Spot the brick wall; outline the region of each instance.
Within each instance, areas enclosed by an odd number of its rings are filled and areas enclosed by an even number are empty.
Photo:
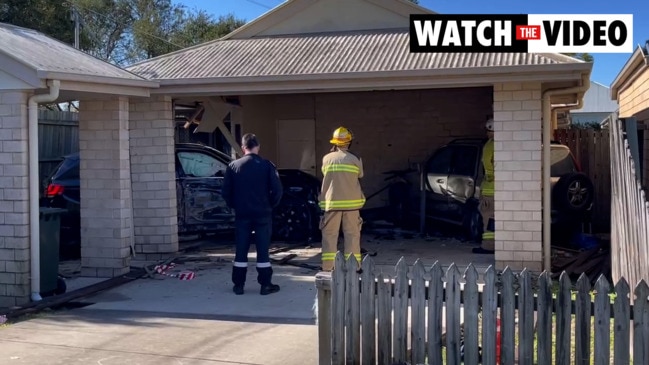
[[[129,102],[127,97],[115,97],[108,100],[84,101],[80,103],[79,125],[81,218],[81,242],[82,276],[113,277],[129,272],[131,246],[133,233],[132,226],[131,183],[129,152]]]
[[[542,114],[541,84],[537,83],[507,83],[494,85],[495,165],[495,208],[496,252],[495,256],[497,269],[503,269],[506,265],[515,270],[526,268],[537,271],[542,270]]]
[[[130,145],[135,244],[136,253],[151,256],[161,253],[177,252],[178,248],[177,211],[174,146],[174,125],[171,98],[161,96],[148,99],[133,99],[130,105]]]
[[[6,307],[23,304],[29,302],[30,286],[29,215],[28,168],[28,123],[27,108],[28,94],[19,92],[0,93],[0,307]]]
[[[319,173],[322,156],[330,150],[329,140],[334,129],[342,125],[352,129],[356,137],[352,149],[364,159],[365,176],[362,181],[363,189],[368,196],[385,185],[383,172],[395,169],[407,169],[411,164],[424,162],[437,148],[455,138],[472,137],[485,137],[483,126],[486,115],[492,113],[492,91],[490,87],[480,88],[466,88],[426,90],[390,91],[264,96],[245,97],[243,101],[245,113],[244,130],[259,134],[262,145],[262,155],[275,161],[278,160],[276,143],[282,138],[276,135],[276,119],[316,119],[316,169]],[[368,201],[367,208],[385,205],[387,201],[387,192]],[[418,189],[418,177],[416,173],[410,176],[415,186],[412,191]]]

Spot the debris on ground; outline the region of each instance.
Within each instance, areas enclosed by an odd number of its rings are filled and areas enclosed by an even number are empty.
[[[597,247],[580,251],[563,248],[556,248],[552,260],[552,279],[558,279],[562,272],[566,272],[572,280],[577,280],[582,273],[586,275],[593,286],[601,275],[603,275],[610,280],[611,270],[611,263],[610,250],[602,245]]]

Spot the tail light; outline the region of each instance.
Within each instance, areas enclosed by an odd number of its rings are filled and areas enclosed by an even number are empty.
[[[63,193],[64,189],[64,187],[60,185],[56,184],[49,184],[47,188],[46,195],[48,198],[52,198]]]

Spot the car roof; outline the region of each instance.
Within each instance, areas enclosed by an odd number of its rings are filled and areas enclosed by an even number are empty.
[[[176,143],[175,146],[176,149],[187,150],[208,150],[213,153],[218,155],[224,159],[230,161],[232,160],[232,157],[214,148],[209,146],[196,143]],[[75,152],[70,154],[63,156],[63,158],[68,159],[79,159],[80,154],[79,152]]]

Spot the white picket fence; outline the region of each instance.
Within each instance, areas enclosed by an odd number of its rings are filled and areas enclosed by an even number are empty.
[[[396,277],[390,278],[377,271],[371,256],[362,261],[362,272],[358,273],[358,263],[352,255],[347,262],[339,251],[333,272],[321,272],[316,277],[318,299],[319,365],[366,364],[483,364],[487,365],[502,364],[614,364],[649,364],[649,288],[643,280],[631,291],[623,278],[612,288],[604,276],[599,278],[592,293],[589,279],[583,274],[575,286],[564,272],[558,282],[553,282],[548,272],[536,277],[526,270],[516,274],[508,268],[498,274],[491,266],[481,275],[485,282],[479,281],[479,272],[471,264],[462,275],[454,263],[444,272],[439,262],[427,267],[418,259],[410,269],[403,258],[396,264]],[[633,307],[630,302],[636,294]]]

